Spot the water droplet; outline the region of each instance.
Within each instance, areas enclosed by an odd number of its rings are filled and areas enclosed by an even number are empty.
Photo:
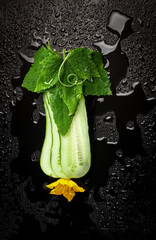
[[[104,121],[107,122],[112,122],[113,121],[113,117],[110,115],[109,115],[105,117]]]
[[[133,89],[128,92],[121,93],[121,92],[116,93],[116,96],[128,96],[132,94],[133,94],[134,91],[136,86],[140,83],[138,82],[134,82],[136,83],[133,83],[131,88]]]
[[[55,16],[57,19],[60,15],[60,13],[58,11],[56,14],[55,12]]]
[[[141,27],[143,26],[143,22],[139,17],[138,19],[139,23]]]
[[[20,87],[16,87],[14,90],[14,94],[15,94],[18,101],[22,100],[23,94],[22,89]]]
[[[104,66],[105,69],[109,67],[109,61],[110,60],[106,59],[106,62]],[[107,74],[108,76],[108,73]]]
[[[7,98],[10,98],[11,95],[10,94],[7,90],[5,94]]]
[[[114,45],[111,45],[107,44],[103,39],[102,41],[96,42],[92,45],[98,48],[100,48],[101,53],[104,55],[105,55],[109,54],[113,52],[117,49],[119,42],[119,41],[118,39]]]
[[[40,159],[40,151],[38,150],[34,152],[31,156],[31,161],[36,162],[38,162]]]
[[[146,121],[144,120],[143,120],[139,123],[142,125],[144,125]]]
[[[37,99],[34,99],[34,101],[32,103],[33,106],[37,104]]]
[[[101,34],[97,34],[96,32],[95,37],[97,38],[101,38]]]
[[[132,164],[128,163],[126,165],[127,168],[131,167],[131,165]]]
[[[24,54],[20,52],[19,53],[19,54],[23,59],[29,63],[32,63],[30,64],[34,63],[34,57],[29,57]]]
[[[52,23],[51,22],[51,27],[54,29],[56,29],[56,26]]]
[[[33,121],[34,124],[38,124],[38,121],[34,120]]]
[[[39,47],[42,43],[42,40],[41,39],[37,39],[36,41],[38,44]]]
[[[134,130],[134,122],[133,121],[129,121],[128,123],[127,121],[126,128],[129,130]]]
[[[19,80],[21,77],[21,75],[16,75],[18,76],[14,76],[13,79],[14,80]]]
[[[33,123],[36,124],[37,124],[40,118],[40,117],[39,113],[37,109],[36,108],[33,112],[33,117],[32,115],[33,119]]]
[[[109,144],[115,145],[119,142],[117,141],[107,141],[107,144]]]
[[[119,11],[112,11],[112,13],[110,14],[107,26],[108,29],[114,33],[116,33],[119,37],[123,38],[127,37],[132,33],[134,32],[132,31],[131,26],[132,18],[128,16],[127,15],[122,13]]]
[[[150,102],[151,100],[151,102],[155,100],[156,100],[156,97],[148,97],[150,98],[146,98],[148,99],[146,100]]]
[[[16,100],[14,98],[12,101],[11,99],[11,103],[14,108],[16,105]]]
[[[101,103],[104,102],[104,97],[101,97],[96,100]]]
[[[118,157],[122,157],[123,155],[123,153],[121,149],[120,149],[116,151],[116,156]]]
[[[121,83],[123,86],[127,84],[127,78],[123,79]]]
[[[153,78],[152,76],[150,79],[151,82],[154,82],[155,80],[154,76]]]
[[[105,137],[98,137],[97,140],[100,141],[101,141],[105,139]]]
[[[151,87],[151,91],[154,92],[156,91],[156,86],[152,86],[154,87]]]

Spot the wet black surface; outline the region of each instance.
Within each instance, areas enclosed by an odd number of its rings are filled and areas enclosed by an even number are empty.
[[[154,28],[155,24],[154,13],[154,1],[107,1],[103,0],[59,1],[49,0],[27,1],[13,1],[5,0],[1,5],[1,29],[2,33],[0,37],[1,81],[0,123],[1,129],[1,156],[0,169],[1,173],[0,222],[0,239],[20,239],[40,236],[44,238],[50,237],[59,239],[63,237],[68,239],[107,240],[155,239],[156,231],[156,180],[155,149],[156,142],[155,119],[156,94],[155,79],[155,60],[154,51],[155,47]],[[50,183],[51,179],[41,171],[39,163],[40,153],[44,138],[45,120],[42,96],[29,92],[20,86],[32,62],[35,51],[49,40],[53,48],[59,51],[64,47],[68,49],[85,46],[102,52],[104,56],[104,61],[110,78],[113,95],[97,97],[88,96],[86,100],[92,153],[92,164],[89,174],[76,181],[88,189],[82,194],[78,194],[70,204],[63,197],[51,196],[45,187],[46,183]]]

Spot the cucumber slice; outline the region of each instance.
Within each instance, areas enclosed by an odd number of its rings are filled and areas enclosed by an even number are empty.
[[[50,105],[48,101],[49,109],[49,114],[51,121],[52,127],[53,143],[51,151],[51,167],[53,171],[56,176],[59,176],[59,178],[70,178],[62,171],[61,162],[61,136],[58,131],[57,125],[56,125],[53,117],[53,113]],[[47,92],[47,100],[49,96],[49,92]]]
[[[60,139],[60,134],[58,133],[58,129],[54,121],[53,117],[53,113],[50,105],[48,100],[49,94],[49,92],[48,91],[43,94],[43,96],[44,104],[46,116],[46,133],[44,143],[42,149],[40,161],[40,165],[45,174],[46,174],[53,177],[54,178],[70,178],[64,173],[63,172],[61,166],[61,153],[60,146],[61,148]]]
[[[49,176],[54,177],[58,177],[53,171],[51,167],[51,155],[53,142],[52,125],[49,110],[47,98],[46,94],[43,94],[44,105],[45,109],[46,119],[46,128],[45,137],[41,153],[40,162],[41,170],[42,168],[43,172]]]
[[[90,167],[91,161],[90,143],[88,131],[87,112],[86,114],[85,100],[83,96],[82,97],[80,101],[76,112],[71,124],[70,128],[65,136],[61,136],[61,165],[64,172],[71,178],[79,178],[85,175],[88,171]]]

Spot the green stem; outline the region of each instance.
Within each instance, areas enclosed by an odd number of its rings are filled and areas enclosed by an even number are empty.
[[[66,55],[66,51],[63,47],[63,59],[67,58],[66,57],[65,53]]]
[[[71,51],[72,50],[69,50],[65,51],[65,53],[67,53]],[[57,52],[55,53],[62,54],[63,54],[63,50],[62,52]]]

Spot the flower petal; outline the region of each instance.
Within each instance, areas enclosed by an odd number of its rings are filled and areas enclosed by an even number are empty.
[[[75,194],[75,192],[83,192],[86,190],[84,189],[83,188],[78,186],[75,182],[70,179],[60,179],[48,185],[45,185],[49,188],[53,190],[50,191],[50,194],[58,195],[62,195],[66,198],[67,198],[68,201],[70,201],[74,198]]]

